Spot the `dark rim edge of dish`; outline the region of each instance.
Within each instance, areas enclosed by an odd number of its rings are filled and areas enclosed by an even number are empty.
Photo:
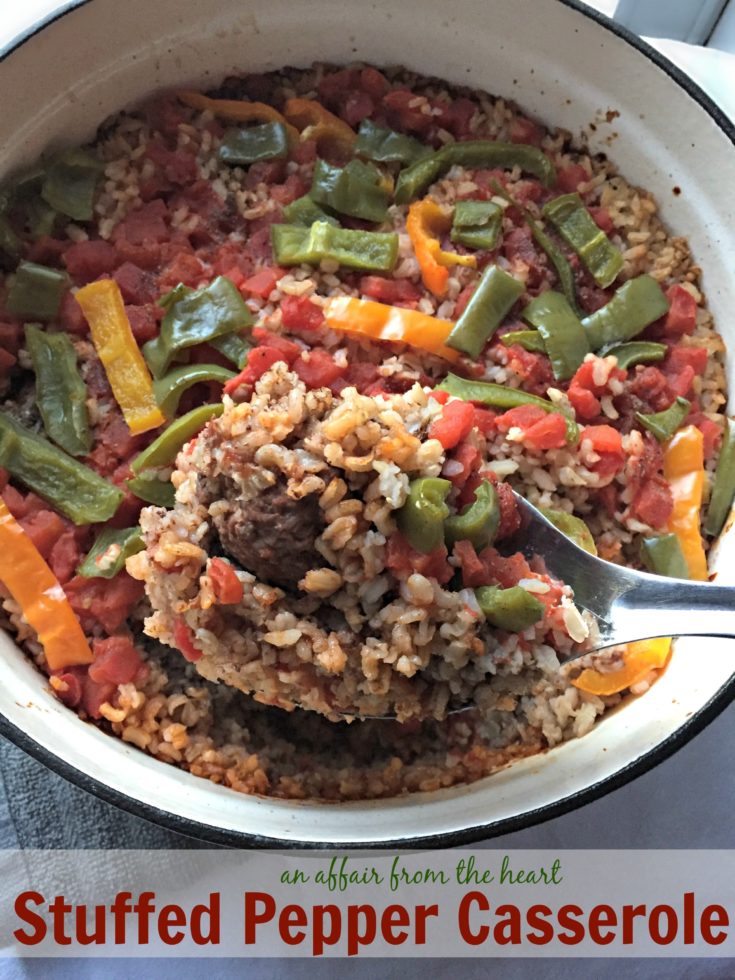
[[[511,817],[454,831],[390,841],[333,843],[271,838],[255,833],[228,830],[175,814],[131,797],[82,771],[42,746],[0,713],[0,734],[56,773],[82,789],[123,810],[181,835],[207,843],[232,847],[245,846],[277,850],[348,850],[413,849],[457,847],[529,828],[563,815],[620,788],[659,765],[697,735],[735,699],[735,674],[708,702],[662,742],[608,777],[558,800]],[[735,125],[698,84],[656,49],[629,30],[578,0],[556,1],[591,20],[640,52],[666,74],[696,102],[700,105],[735,146]],[[49,26],[92,0],[73,0],[39,20],[0,49],[0,63]]]

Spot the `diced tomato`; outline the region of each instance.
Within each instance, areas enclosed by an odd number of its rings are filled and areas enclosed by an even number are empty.
[[[395,306],[402,306],[414,309],[421,297],[420,291],[413,283],[406,279],[394,279],[378,276],[365,276],[361,278],[359,287],[362,294],[380,302]]]
[[[100,239],[79,242],[71,244],[66,250],[63,256],[63,260],[70,275],[77,285],[83,285],[113,271],[118,261],[117,251],[112,244]]]
[[[86,713],[92,718],[97,719],[101,718],[100,711],[102,704],[109,703],[115,694],[116,685],[109,682],[97,682],[92,679],[88,672],[82,675],[81,683],[82,687],[81,706]]]
[[[376,99],[381,99],[390,88],[390,84],[384,75],[378,69],[371,67],[365,67],[360,72],[360,86],[364,92]]]
[[[448,402],[451,396],[449,392],[439,389],[434,389],[429,392],[429,397],[444,405]]]
[[[287,339],[280,335],[273,333],[262,327],[255,327],[253,330],[253,336],[257,340],[259,345],[273,349],[277,351],[281,354],[281,359],[286,361],[290,365],[301,355],[303,348],[296,343]]]
[[[702,432],[703,438],[703,450],[705,459],[711,459],[719,446],[722,436],[722,428],[715,422],[702,413],[703,412],[691,412],[685,422],[686,425],[694,425]]]
[[[454,572],[447,560],[448,555],[446,547],[442,545],[429,554],[422,554],[414,549],[400,532],[396,532],[387,540],[385,564],[390,569],[399,577],[403,574],[409,574],[415,571],[428,577],[436,579],[441,584],[446,584],[452,577]]]
[[[461,465],[462,469],[447,476],[455,487],[460,488],[464,485],[472,472],[479,466],[481,457],[479,451],[473,446],[465,442],[458,446],[451,456],[449,461],[453,464],[456,463]]]
[[[347,93],[344,98],[340,112],[340,116],[352,127],[357,127],[362,120],[370,116],[373,112],[375,107],[373,100],[370,95],[363,91],[354,90]]]
[[[95,660],[90,666],[88,672],[91,679],[98,683],[108,683],[116,685],[132,682],[142,667],[142,661],[139,653],[129,637],[122,636],[115,636],[105,639],[95,640],[92,646]]]
[[[252,385],[276,362],[284,360],[283,354],[273,348],[263,347],[256,347],[249,351],[246,366],[240,374],[226,382],[223,389],[224,393],[230,395],[242,385]]]
[[[158,199],[146,204],[136,210],[129,212],[123,220],[113,230],[112,236],[116,246],[119,241],[124,240],[133,245],[141,245],[148,242],[160,243],[165,241],[169,235],[166,220],[168,213],[167,207],[162,200]]]
[[[44,235],[31,244],[28,253],[26,257],[28,261],[46,265],[56,266],[60,264],[61,258],[67,246],[66,242]]]
[[[7,352],[16,355],[21,345],[22,333],[22,327],[20,323],[6,322],[0,322],[0,347]]]
[[[78,706],[82,697],[82,675],[78,672],[71,670],[56,673],[52,671],[52,676],[56,677],[65,685],[66,689],[62,690],[54,689],[54,692],[60,701],[69,707],[74,708]]]
[[[293,364],[293,370],[308,388],[314,389],[329,386],[344,374],[345,368],[339,365],[329,353],[322,349],[316,348],[307,352],[302,352],[300,356]]]
[[[456,399],[447,403],[443,408],[442,414],[433,421],[429,429],[429,437],[439,440],[445,450],[454,448],[466,437],[474,426],[475,414],[474,406],[470,403]]]
[[[386,94],[383,98],[383,105],[388,112],[393,124],[410,133],[423,133],[432,127],[434,119],[429,101],[426,97],[417,95],[409,90],[405,89],[394,89]]]
[[[309,188],[298,174],[290,174],[283,183],[272,185],[269,190],[269,194],[271,198],[283,207],[306,194]]]
[[[352,67],[325,73],[319,82],[317,89],[321,100],[328,105],[339,105],[345,91],[360,87],[362,70],[356,67]]]
[[[488,409],[475,406],[474,425],[480,433],[486,436],[493,435],[496,429],[496,413]]]
[[[324,315],[321,308],[306,296],[296,296],[288,295],[283,298],[281,305],[282,324],[286,330],[300,330],[311,331],[318,330],[324,322]]]
[[[701,375],[706,371],[709,355],[707,349],[703,347],[691,347],[675,346],[670,349],[667,357],[663,364],[663,370],[667,373],[679,371],[685,366],[690,366],[694,371],[696,375]]]
[[[188,286],[197,287],[204,274],[204,266],[200,259],[193,253],[182,250],[165,266],[158,279],[158,292],[166,292],[181,283]]]
[[[502,540],[513,535],[521,526],[521,516],[513,490],[508,484],[502,482],[494,481],[497,494],[500,512],[500,519],[496,536],[496,540]]]
[[[151,273],[128,261],[115,270],[112,278],[117,282],[125,303],[141,306],[145,304],[154,302],[158,297],[159,293],[155,278]]]
[[[2,491],[3,500],[13,516],[17,520],[23,519],[28,512],[26,498],[12,485],[6,484]]]
[[[257,272],[245,280],[240,288],[247,292],[265,299],[267,299],[270,294],[276,286],[277,281],[285,275],[285,271],[279,267],[275,266],[264,266]]]
[[[474,102],[464,97],[459,97],[452,100],[442,118],[442,125],[459,140],[470,138],[474,135],[471,130],[471,122],[477,108]]]
[[[549,386],[554,383],[552,368],[549,359],[546,355],[527,351],[517,344],[513,344],[507,350],[507,367],[522,380],[524,389],[530,393],[545,396]]]
[[[632,504],[632,511],[637,518],[655,529],[663,529],[666,525],[673,509],[673,500],[669,484],[662,476],[655,475],[642,485]]]
[[[59,321],[62,327],[68,332],[78,336],[83,336],[89,333],[89,327],[85,317],[80,306],[71,292],[68,291],[63,294],[60,304],[58,316]]]
[[[545,450],[561,448],[566,444],[566,421],[560,413],[552,412],[526,430],[523,438],[524,444],[530,448],[538,450]]]
[[[459,561],[462,575],[463,585],[467,588],[475,588],[489,583],[489,578],[487,568],[476,552],[471,542],[467,540],[461,540],[455,543],[453,551],[455,558]]]
[[[73,576],[82,558],[77,540],[77,536],[75,530],[66,530],[55,542],[50,552],[49,561],[50,566],[56,577],[62,585],[69,581]]]
[[[591,465],[590,469],[601,477],[606,479],[610,478],[622,470],[625,464],[625,455],[622,445],[622,438],[619,432],[608,425],[586,426],[581,433],[581,441],[589,440],[594,451],[601,458]]]
[[[159,331],[159,323],[152,305],[135,306],[137,305],[126,305],[125,309],[135,340],[141,345],[157,336]]]
[[[603,207],[589,207],[589,212],[598,227],[607,234],[610,234],[616,229],[608,210]]]
[[[146,270],[155,270],[161,262],[162,246],[158,241],[148,239],[140,243],[133,243],[123,238],[118,238],[115,242],[121,261],[129,261]]]
[[[604,385],[595,384],[594,376],[596,360],[589,360],[582,363],[572,378],[567,393],[570,401],[578,417],[585,421],[596,418],[601,413],[601,405],[599,398],[607,391],[610,380],[625,380],[627,374],[618,368],[614,368],[608,375]]]
[[[217,557],[211,559],[208,571],[214,594],[218,602],[222,604],[238,604],[243,598],[243,587],[233,566],[223,559]]]
[[[509,556],[501,556],[494,547],[487,547],[479,554],[486,568],[489,582],[496,583],[505,589],[514,586],[522,579],[531,576],[531,569],[523,555],[519,553]]]
[[[84,628],[93,628],[97,622],[109,633],[113,633],[121,626],[143,594],[143,585],[123,571],[113,579],[85,578],[77,575],[63,586],[72,607],[79,617]]]
[[[557,171],[556,188],[563,193],[572,193],[577,191],[579,184],[588,181],[589,177],[584,167],[578,164],[570,164]]]
[[[588,420],[593,419],[600,415],[601,409],[601,403],[591,391],[571,384],[567,392],[569,400],[573,407],[577,416],[584,420]]]
[[[48,560],[54,545],[67,528],[64,521],[55,511],[45,510],[40,510],[20,520],[20,524],[44,559]]]
[[[377,366],[373,364],[354,362],[348,365],[345,374],[345,380],[347,385],[354,386],[361,393],[365,393],[380,377]]]
[[[536,405],[530,404],[524,404],[511,409],[496,417],[495,422],[497,429],[506,434],[510,429],[515,427],[520,428],[525,431],[540,421],[545,418],[546,414],[543,409]]]
[[[461,316],[470,300],[475,290],[476,286],[473,284],[465,287],[460,293],[456,301],[454,311],[454,316],[455,320]]]
[[[290,158],[300,164],[306,164],[311,163],[317,158],[317,143],[313,140],[302,140],[290,148]]]
[[[510,141],[514,143],[521,143],[539,146],[543,135],[541,128],[531,120],[521,116],[517,116],[510,123],[509,131]]]
[[[667,335],[672,336],[690,335],[694,332],[696,325],[697,303],[691,293],[678,283],[670,287],[666,293],[670,306],[664,322],[664,330]]]

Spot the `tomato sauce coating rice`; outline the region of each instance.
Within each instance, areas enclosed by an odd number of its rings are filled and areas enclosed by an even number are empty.
[[[613,649],[561,665],[589,629],[567,586],[505,546],[519,525],[513,490],[547,512],[565,533],[611,562],[702,578],[714,519],[699,523],[718,460],[725,425],[724,344],[715,330],[687,242],[664,228],[651,194],[628,183],[610,160],[524,114],[513,102],[396,69],[315,67],[228,78],[211,93],[167,93],[105,122],[92,145],[44,160],[43,174],[9,181],[0,221],[0,489],[5,508],[55,578],[82,628],[88,652],[60,657],[0,566],[3,621],[69,708],[154,757],[241,792],[295,799],[370,799],[473,782],[518,759],[588,733],[602,714],[648,688],[665,665],[669,645]],[[706,498],[686,501],[671,473],[675,451]],[[673,520],[689,506],[689,525]]]

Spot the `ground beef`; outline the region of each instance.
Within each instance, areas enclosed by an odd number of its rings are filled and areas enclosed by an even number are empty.
[[[261,581],[292,590],[309,570],[324,564],[314,545],[325,524],[317,496],[312,494],[297,500],[287,495],[284,483],[280,482],[250,500],[234,499],[230,510],[214,519],[223,550]]]

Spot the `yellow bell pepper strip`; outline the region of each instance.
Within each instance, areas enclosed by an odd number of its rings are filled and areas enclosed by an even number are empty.
[[[157,404],[153,389],[151,376],[133,335],[125,310],[119,287],[114,280],[101,280],[90,284],[77,291],[76,298],[89,324],[93,342],[107,375],[114,395],[132,434],[136,435],[158,427],[167,421]]]
[[[572,681],[574,686],[587,693],[599,696],[609,696],[620,692],[638,683],[653,669],[660,669],[664,667],[670,654],[671,638],[656,638],[627,644],[624,655],[624,666],[615,671],[604,673],[591,668],[584,669],[577,678]]]
[[[194,91],[180,91],[176,94],[180,101],[191,108],[201,111],[210,111],[217,117],[228,121],[246,123],[260,123],[277,122],[284,126],[289,139],[289,143],[293,145],[299,141],[299,134],[297,129],[288,123],[282,114],[272,107],[264,103],[242,100],[214,99]]]
[[[702,432],[694,426],[687,426],[676,433],[666,445],[664,452],[664,476],[670,486],[674,503],[673,511],[668,521],[667,530],[677,536],[685,557],[691,579],[704,581],[708,579],[707,563],[700,528],[700,521],[705,477]]]
[[[475,255],[465,255],[441,250],[440,237],[450,231],[452,223],[451,215],[447,215],[439,205],[428,197],[412,204],[409,208],[406,224],[406,229],[411,241],[420,267],[423,283],[436,298],[442,299],[446,296],[449,276],[448,267],[454,264],[476,268],[477,262]]]
[[[48,665],[51,671],[93,662],[93,656],[80,624],[70,605],[60,584],[31,540],[0,498],[0,579],[20,607],[26,620],[35,630],[43,647]]]
[[[327,301],[323,309],[327,327],[352,335],[367,337],[374,340],[398,342],[427,351],[452,362],[459,360],[459,354],[444,345],[454,323],[419,312],[372,301],[348,297],[333,297]]]
[[[357,140],[357,134],[349,125],[315,100],[309,99],[291,98],[286,101],[284,108],[285,119],[300,132],[300,140],[315,140],[320,151],[331,148],[351,155]]]

